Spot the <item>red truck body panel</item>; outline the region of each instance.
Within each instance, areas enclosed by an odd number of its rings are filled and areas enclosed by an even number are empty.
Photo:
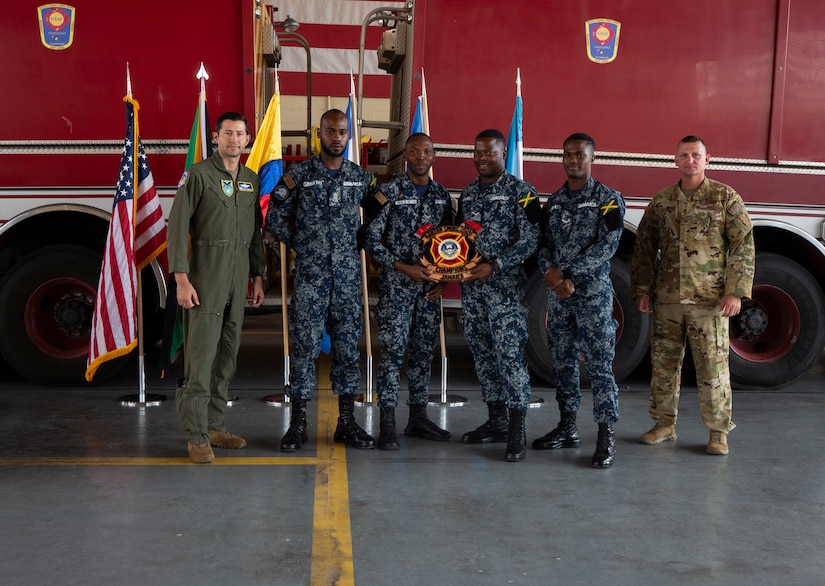
[[[609,0],[574,3],[538,3],[528,0],[497,2],[419,0],[416,4],[416,49],[414,70],[425,69],[431,133],[439,144],[471,145],[476,132],[492,127],[507,134],[514,106],[516,68],[521,68],[523,107],[524,148],[560,149],[564,138],[574,132],[587,132],[597,140],[597,153],[671,154],[682,136],[695,133],[706,140],[712,157],[770,162],[825,162],[825,118],[821,115],[825,98],[825,54],[821,41],[825,4],[814,0],[795,0],[784,13],[788,0],[734,0],[723,2],[701,0],[687,4]],[[737,187],[751,201],[819,204],[825,180],[820,176],[712,172],[713,176]],[[631,196],[648,196],[677,178],[674,168],[606,167],[612,163],[603,157],[594,171],[603,181]],[[587,57],[585,21],[601,17],[621,22],[617,56],[610,64],[595,63]],[[476,175],[471,160],[438,160],[436,176],[452,188],[461,188]],[[525,177],[543,192],[554,191],[565,180],[560,166],[525,162]],[[771,139],[776,139],[780,160],[770,160]]]

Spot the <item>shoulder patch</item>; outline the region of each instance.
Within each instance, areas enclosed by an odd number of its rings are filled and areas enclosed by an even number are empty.
[[[179,188],[185,185],[188,177],[188,171],[185,171],[182,175],[177,186]]]
[[[294,179],[288,174],[282,175],[272,192],[272,201],[281,203],[287,200],[296,185]],[[293,188],[288,187],[291,184]]]
[[[539,222],[541,218],[541,205],[538,196],[532,191],[526,191],[528,192],[518,199],[518,204],[524,209],[527,219],[531,224],[535,224]]]
[[[272,193],[275,199],[279,201],[285,201],[289,195],[289,191],[285,184],[278,184],[275,188]]]
[[[388,197],[380,191],[375,191],[368,194],[362,198],[361,205],[364,211],[365,220],[370,221],[376,217],[384,206],[388,201]]]
[[[605,223],[605,225],[609,231],[613,231],[622,227],[622,219],[619,207],[615,198],[613,198],[606,204],[600,207],[600,211]]]

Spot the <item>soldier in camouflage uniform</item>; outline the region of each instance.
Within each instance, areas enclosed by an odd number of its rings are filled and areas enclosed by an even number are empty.
[[[382,186],[363,203],[366,216],[376,216],[366,227],[365,249],[381,267],[377,313],[381,354],[378,370],[378,403],[380,410],[380,431],[378,449],[399,450],[394,411],[397,404],[400,373],[405,355],[409,351],[407,366],[410,414],[404,435],[436,441],[447,441],[451,434],[430,421],[426,414],[431,368],[440,322],[440,298],[446,284],[438,280],[420,264],[424,252],[421,239],[415,232],[424,224],[449,225],[454,223],[450,194],[442,185],[430,179],[429,173],[435,154],[431,140],[426,134],[418,133],[408,137],[404,153],[407,170],[405,174]]]
[[[329,110],[322,116],[319,131],[321,146],[321,155],[291,166],[284,174],[273,191],[267,214],[267,231],[276,239],[295,249],[295,282],[289,326],[292,345],[290,379],[291,417],[289,429],[281,440],[280,449],[287,452],[298,451],[307,440],[306,404],[317,381],[315,362],[319,356],[324,324],[331,338],[332,362],[330,374],[333,391],[339,397],[339,419],[333,440],[366,450],[374,446],[373,439],[354,420],[354,399],[359,390],[360,373],[358,344],[362,329],[362,304],[360,260],[355,237],[359,224],[359,204],[375,183],[372,175],[342,156],[349,137],[347,116],[339,110]]]
[[[524,296],[526,278],[522,263],[535,251],[538,244],[541,207],[535,187],[505,172],[505,139],[501,132],[487,129],[476,137],[474,145],[474,162],[479,176],[462,191],[459,203],[458,220],[474,222],[482,226],[475,240],[476,251],[483,260],[465,275],[462,284],[462,323],[472,353],[484,400],[488,405],[489,419],[476,429],[463,435],[462,441],[468,443],[507,442],[505,460],[515,462],[522,460],[526,453],[525,416],[531,394],[529,375],[524,356],[527,339],[527,309]]]
[[[727,434],[735,426],[731,419],[732,396],[728,363],[729,341],[729,317],[739,314],[742,300],[751,296],[755,261],[755,253],[751,221],[740,196],[730,186],[705,178],[705,171],[710,159],[704,142],[696,136],[687,136],[679,143],[675,160],[681,175],[680,183],[666,188],[656,194],[646,209],[638,230],[632,264],[631,283],[632,294],[641,312],[653,314],[651,345],[652,368],[650,414],[655,423],[653,428],[641,436],[642,443],[653,444],[676,439],[676,424],[685,338],[689,341],[694,359],[702,420],[711,433],[706,452],[713,455],[728,454]]]
[[[175,275],[177,301],[183,312],[185,344],[183,381],[176,393],[176,407],[180,424],[187,434],[190,459],[195,463],[209,463],[215,459],[211,446],[227,449],[244,448],[246,441],[226,430],[224,420],[230,381],[235,373],[250,272],[254,278],[250,305],[259,306],[264,297],[262,279],[266,266],[260,228],[259,181],[257,174],[240,164],[240,157],[249,140],[246,119],[236,112],[227,112],[218,118],[213,136],[217,143],[217,151],[213,156],[190,167],[181,179],[169,217],[167,239],[170,271]]]
[[[588,134],[577,133],[567,138],[563,144],[563,164],[568,180],[560,190],[552,194],[545,205],[538,259],[548,289],[548,339],[555,363],[556,398],[562,418],[555,429],[532,443],[534,448],[544,450],[579,446],[581,442],[576,425],[576,415],[581,399],[579,368],[580,354],[584,354],[586,371],[591,380],[594,419],[598,424],[598,440],[592,463],[593,467],[607,468],[613,465],[615,446],[613,425],[618,419],[618,390],[612,368],[615,346],[616,322],[613,317],[613,287],[610,278],[610,260],[617,250],[622,230],[625,207],[621,194],[591,178],[591,166],[594,159],[595,142]]]

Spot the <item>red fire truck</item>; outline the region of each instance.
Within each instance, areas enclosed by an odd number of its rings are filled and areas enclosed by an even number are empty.
[[[756,229],[757,263],[753,298],[731,325],[731,377],[737,388],[779,388],[799,378],[821,357],[825,343],[825,247],[823,243],[825,212],[825,101],[825,46],[818,40],[825,30],[825,4],[816,0],[700,0],[686,4],[607,0],[567,3],[540,3],[524,0],[497,2],[417,0],[411,8],[413,18],[385,35],[378,51],[386,68],[395,69],[393,95],[420,94],[420,70],[425,69],[430,127],[438,152],[437,179],[452,189],[462,189],[475,175],[471,159],[473,136],[483,128],[496,127],[507,133],[515,102],[516,70],[520,69],[523,99],[524,177],[546,194],[565,182],[560,160],[562,140],[574,132],[589,132],[598,144],[593,176],[622,192],[627,202],[626,228],[611,271],[616,291],[614,314],[620,323],[614,368],[619,379],[640,364],[648,350],[649,323],[629,299],[629,268],[637,226],[652,194],[679,179],[673,158],[678,140],[691,133],[705,138],[712,158],[708,176],[733,186],[745,199]],[[546,345],[546,290],[539,275],[533,275],[528,288],[531,333],[527,357],[533,371],[552,381],[552,361]],[[402,132],[390,135],[390,160],[400,151]],[[407,121],[409,100],[401,100],[396,119]]]
[[[524,176],[546,195],[565,181],[559,158],[562,139],[573,132],[586,131],[597,139],[596,178],[624,193],[628,207],[624,236],[613,266],[616,316],[621,325],[614,368],[620,378],[631,372],[647,354],[649,324],[629,299],[629,268],[636,226],[652,193],[678,179],[672,155],[680,137],[696,133],[707,141],[712,159],[709,176],[732,185],[746,199],[754,222],[758,255],[754,299],[732,324],[731,361],[733,383],[740,388],[778,388],[800,378],[821,357],[825,343],[825,246],[823,242],[825,159],[825,122],[818,114],[825,89],[825,50],[821,45],[825,8],[816,0],[698,0],[688,5],[607,0],[547,5],[530,1],[420,0],[388,3],[366,2],[273,0],[281,15],[316,24],[301,29],[310,47],[321,46],[340,28],[335,22],[338,6],[363,11],[365,51],[375,52],[391,83],[388,120],[362,120],[362,129],[389,128],[388,172],[395,170],[425,69],[431,132],[438,148],[436,178],[456,192],[474,178],[471,141],[478,131],[492,126],[507,132],[515,103],[515,70],[520,67],[524,100]],[[182,168],[198,90],[194,75],[203,60],[210,72],[209,101],[211,110],[241,109],[249,120],[260,121],[268,98],[269,68],[279,63],[278,33],[261,24],[268,7],[255,0],[216,0],[194,6],[148,0],[138,8],[97,0],[76,0],[72,5],[17,2],[6,8],[0,27],[6,119],[0,137],[0,354],[21,375],[53,382],[82,381],[94,294],[124,130],[125,63],[129,61],[134,93],[140,103],[141,135],[166,212]],[[551,380],[552,364],[546,344],[545,289],[535,274],[528,285],[531,333],[527,359],[535,373]],[[166,293],[162,266],[156,265],[143,272],[148,337],[157,336],[157,318]],[[374,80],[364,86],[363,97],[384,97]]]

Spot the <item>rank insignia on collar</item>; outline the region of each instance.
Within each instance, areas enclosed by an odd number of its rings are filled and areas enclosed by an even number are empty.
[[[221,187],[223,192],[227,197],[231,197],[234,192],[234,188],[232,180],[221,180]]]

